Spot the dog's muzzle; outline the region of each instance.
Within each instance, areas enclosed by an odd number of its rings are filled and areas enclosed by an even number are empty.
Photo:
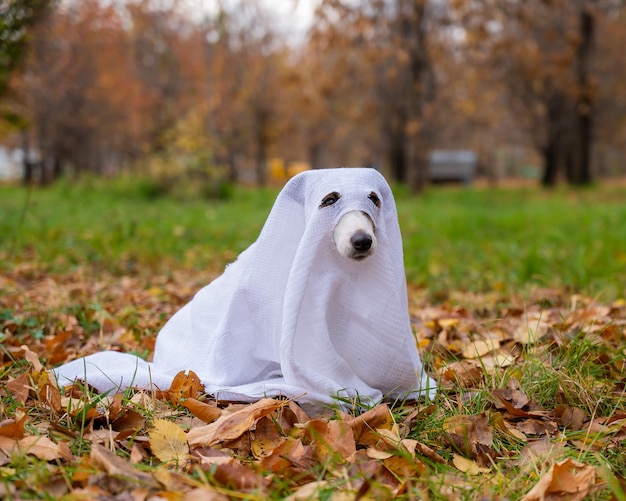
[[[347,213],[341,217],[334,230],[333,236],[336,247],[340,254],[348,258],[356,260],[362,260],[373,254],[376,248],[377,242],[375,234],[375,227],[371,218],[365,213],[361,211],[353,211]]]

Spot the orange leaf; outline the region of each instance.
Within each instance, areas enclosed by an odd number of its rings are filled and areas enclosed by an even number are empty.
[[[211,423],[220,417],[222,412],[220,409],[213,405],[208,404],[195,399],[196,398],[186,398],[182,405],[186,408],[196,417],[207,423]]]
[[[354,437],[357,443],[366,446],[371,446],[378,442],[380,438],[379,433],[376,432],[377,429],[385,429],[390,430],[394,421],[388,406],[385,404],[381,404],[367,411],[354,419],[346,420],[347,423],[352,429]]]
[[[220,424],[215,433],[215,438],[219,441],[223,441],[234,440],[249,430],[258,419],[269,414],[275,410],[287,404],[287,401],[279,401],[267,398],[249,405],[238,411],[232,414]]]
[[[187,374],[186,371],[181,371],[177,373],[172,382],[168,392],[169,400],[174,404],[178,404],[182,398],[197,398],[204,391],[204,387],[196,373],[190,370]]]
[[[566,459],[553,465],[549,470],[531,490],[526,495],[521,498],[521,501],[532,501],[566,499],[569,501],[581,501],[598,488],[598,483],[596,479],[596,471],[593,466],[580,463],[571,459]]]
[[[24,437],[24,425],[27,415],[25,414],[17,422],[13,419],[9,419],[4,421],[0,423],[0,436],[3,436],[19,440]]]

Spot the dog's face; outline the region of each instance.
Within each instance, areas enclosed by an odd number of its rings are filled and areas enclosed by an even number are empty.
[[[354,210],[348,212],[341,217],[334,228],[333,235],[333,240],[338,251],[342,256],[359,261],[364,259],[374,254],[377,246],[376,231],[375,225],[371,217],[366,213],[360,210]],[[324,197],[320,205],[320,209],[333,205],[341,199],[341,194],[337,192],[331,192]],[[371,192],[367,197],[372,205],[376,207],[380,207],[380,199],[376,193]]]

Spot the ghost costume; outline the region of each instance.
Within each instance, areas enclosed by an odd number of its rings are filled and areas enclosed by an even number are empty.
[[[307,171],[292,178],[281,191],[257,240],[226,268],[223,274],[201,290],[167,322],[157,337],[153,362],[147,362],[133,355],[108,351],[94,354],[53,369],[59,384],[66,385],[79,378],[103,392],[119,390],[128,386],[168,389],[173,378],[180,370],[193,370],[200,378],[207,392],[225,400],[251,401],[267,396],[289,396],[303,403],[330,404],[338,399],[358,398],[376,402],[386,397],[415,398],[421,396],[434,397],[435,385],[423,369],[409,319],[401,237],[392,192],[381,174],[371,168],[344,168]],[[364,212],[373,220],[378,244],[375,254],[359,262],[337,252],[332,230],[343,215],[354,210]],[[322,199],[330,192],[339,193],[340,199],[331,206],[321,206]],[[380,198],[379,208],[369,197],[373,191]]]

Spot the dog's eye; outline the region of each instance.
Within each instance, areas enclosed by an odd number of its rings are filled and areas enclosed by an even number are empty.
[[[340,194],[336,192],[332,192],[327,195],[323,198],[319,208],[327,207],[332,205],[336,203],[340,198]]]
[[[368,197],[376,207],[380,207],[380,200],[376,193],[372,192],[368,195]]]

